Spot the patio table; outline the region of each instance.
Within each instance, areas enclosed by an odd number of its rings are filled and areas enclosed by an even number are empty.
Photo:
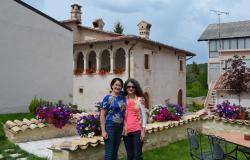
[[[236,151],[236,158],[237,156],[237,152],[239,147],[244,147],[242,148],[250,149],[250,140],[245,140],[244,138],[244,134],[242,133],[230,132],[232,133],[228,132],[227,133],[225,132],[221,132],[213,134],[217,137],[223,138],[226,141],[235,145],[236,145],[236,146],[233,151],[229,152],[231,153],[235,151]],[[249,160],[249,158],[247,159]]]

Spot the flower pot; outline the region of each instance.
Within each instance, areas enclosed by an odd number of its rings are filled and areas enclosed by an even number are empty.
[[[246,140],[250,140],[250,134],[244,134],[244,139]]]
[[[53,124],[54,122],[54,118],[52,117],[46,117],[45,120],[46,123]]]
[[[247,118],[247,116],[246,112],[240,112],[239,115],[239,119],[244,120],[248,119]]]

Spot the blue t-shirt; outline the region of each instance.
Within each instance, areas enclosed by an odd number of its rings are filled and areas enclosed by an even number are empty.
[[[106,114],[106,123],[109,122],[119,123],[123,123],[125,112],[126,104],[126,100],[123,94],[119,94],[121,95],[115,96],[109,95],[105,96],[102,102],[102,109],[105,109],[107,111]]]

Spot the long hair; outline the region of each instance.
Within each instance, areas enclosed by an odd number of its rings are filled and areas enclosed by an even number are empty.
[[[125,96],[128,95],[127,88],[128,83],[130,82],[134,85],[135,89],[135,95],[139,97],[144,97],[143,92],[140,85],[138,81],[132,78],[131,78],[127,80],[126,81],[124,84],[124,90],[123,88]]]

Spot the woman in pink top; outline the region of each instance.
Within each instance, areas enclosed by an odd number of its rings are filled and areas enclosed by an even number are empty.
[[[143,100],[141,100],[143,96],[142,90],[138,82],[134,79],[129,79],[125,82],[124,87],[124,91],[126,98],[126,107],[124,127],[124,142],[127,153],[127,160],[141,160],[143,159],[142,152],[143,141],[145,136],[146,118],[146,114],[144,106],[141,102]]]

